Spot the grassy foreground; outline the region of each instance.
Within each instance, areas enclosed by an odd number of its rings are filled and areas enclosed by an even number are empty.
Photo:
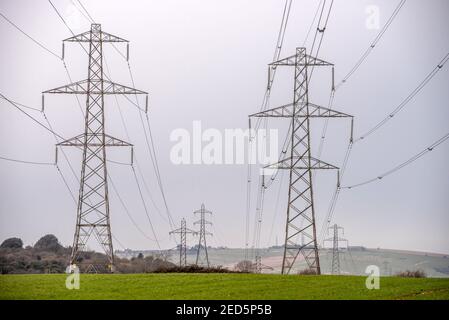
[[[351,276],[320,276],[233,274],[121,274],[105,275],[81,274],[80,290],[68,290],[65,286],[66,275],[60,274],[49,274],[47,275],[0,275],[0,299],[445,299],[449,299],[449,279],[432,279],[394,278],[396,277],[380,278],[380,290],[368,290],[365,286],[365,277]]]

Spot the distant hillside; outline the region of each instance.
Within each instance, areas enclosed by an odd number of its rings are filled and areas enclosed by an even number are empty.
[[[408,270],[412,271],[421,270],[429,277],[449,277],[449,259],[448,255],[400,250],[395,250],[379,248],[368,248],[361,246],[351,246],[348,248],[340,248],[340,255],[341,274],[360,275],[365,275],[366,266],[375,265],[379,267],[382,276],[390,276]],[[245,250],[241,248],[218,248],[208,247],[209,260],[212,265],[219,266],[233,270],[240,261],[244,260]],[[280,273],[282,262],[283,249],[281,245],[276,247],[262,248],[260,251],[263,267],[262,273]],[[320,250],[320,262],[323,274],[331,274],[332,256],[332,250],[324,248]],[[126,251],[117,251],[116,256],[130,258],[141,252],[145,255],[152,255],[156,251],[136,251],[127,249]],[[174,263],[179,262],[179,250],[168,250],[165,255],[168,260]],[[195,262],[196,258],[196,252],[194,248],[187,250],[187,263],[191,264]],[[293,269],[293,273],[305,268],[303,261],[299,261],[298,265]],[[250,248],[249,253],[251,259],[254,260],[254,253]]]

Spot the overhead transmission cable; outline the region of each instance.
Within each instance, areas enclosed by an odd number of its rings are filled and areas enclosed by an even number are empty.
[[[36,119],[31,116],[25,112],[24,113],[34,121],[49,131],[54,135],[57,142],[58,142],[58,138],[65,139],[55,132],[54,132],[48,119],[44,111],[24,105],[8,99],[5,96],[1,95],[1,97],[14,105],[15,107],[20,106],[36,111],[38,111],[42,113],[48,125],[48,127],[44,125]],[[65,63],[61,57],[53,52],[41,43],[32,37],[5,16],[0,13],[4,19],[8,21],[13,26],[27,37],[46,51],[59,59],[63,61],[63,65],[66,71],[68,77],[71,83],[73,82],[69,71]],[[73,193],[68,185],[67,181],[63,175],[61,170],[57,163],[52,163],[52,165],[56,165],[57,170],[64,182],[66,186],[71,193],[73,199],[75,199]],[[18,160],[20,159],[11,159],[3,157],[3,160],[32,164],[46,164],[41,162]],[[66,154],[62,148],[61,150],[63,155],[76,179],[79,179],[74,171],[73,167],[68,159]],[[51,1],[49,1],[53,8],[64,23],[72,34],[74,35],[73,31],[72,31],[58,11]],[[76,98],[81,111],[84,117],[84,113],[81,107],[81,104],[76,94]],[[111,160],[107,161],[118,164],[125,164],[123,163]],[[19,107],[18,109],[23,112]],[[121,196],[117,193],[118,197]],[[83,5],[80,3],[81,7]],[[151,238],[148,239],[152,240]]]
[[[23,160],[11,158],[6,157],[2,156],[0,156],[0,159],[7,161],[21,163],[26,164],[39,165],[50,166],[54,166],[55,163],[53,162],[39,162]]]
[[[449,59],[449,52],[444,57],[430,73],[420,82],[418,86],[413,89],[409,95],[385,118],[371,129],[352,142],[349,143],[345,156],[340,174],[340,183],[342,182],[346,168],[352,149],[353,145],[362,141],[368,136],[374,133],[389,121],[409,103],[430,81],[443,67]],[[337,185],[334,191],[334,195],[331,199],[327,215],[322,226],[320,239],[323,240],[327,227],[332,219],[340,191],[341,187]]]
[[[284,40],[290,14],[292,4],[292,0],[286,0],[284,5],[282,18],[278,34],[276,45],[273,56],[273,62],[279,60]],[[249,249],[249,224],[251,208],[251,185],[252,181],[251,164],[248,159],[247,174],[247,195],[246,206],[245,229],[245,260],[249,259],[248,251]],[[276,69],[273,71],[268,83],[262,102],[260,109],[262,111],[266,109],[269,104],[271,89],[276,73]],[[253,144],[252,130],[250,130],[249,135],[249,152],[250,158],[252,155]],[[254,132],[256,132],[260,124],[261,119],[257,119],[255,128]]]
[[[167,213],[169,224],[171,228],[174,228],[174,222],[169,209],[168,206],[164,189],[159,168],[157,161],[153,138],[151,132],[151,128],[148,115],[147,110],[143,110],[140,106],[137,96],[135,96],[136,102],[134,103],[127,97],[125,96],[126,99],[131,102],[141,111],[145,112],[147,125],[149,134],[147,135],[141,112],[139,115],[144,132],[146,144],[148,149],[154,170],[156,175],[157,181],[163,200]],[[89,18],[90,22],[95,23],[92,17],[82,3],[78,0],[78,2],[83,9],[86,13]],[[129,61],[127,61],[130,76],[133,86],[135,86],[134,78],[132,72]],[[113,44],[113,47],[125,60],[129,60],[116,48]],[[149,192],[148,188],[146,187],[147,191]],[[147,184],[144,182],[145,186]],[[55,7],[53,6],[55,9],[57,11]],[[155,206],[157,210],[157,206]]]
[[[36,44],[49,53],[59,59],[61,59],[61,56],[60,56],[54,52],[38,41],[25,32],[18,26],[13,22],[7,18],[4,14],[0,12],[0,15],[8,22],[23,34]]]
[[[379,122],[369,130],[353,141],[357,142],[364,139],[375,132],[388,122],[389,120],[393,119],[395,115],[401,111],[430,81],[443,67],[449,59],[449,52],[445,56],[434,68],[424,79],[399,105],[382,120]]]
[[[160,251],[161,247],[158,239],[152,222],[149,213],[147,206],[145,202],[140,184],[134,168],[133,164],[130,165],[132,169],[134,178],[136,183],[145,213],[150,225],[150,227],[155,239],[154,240],[146,236],[149,240],[155,241]],[[116,101],[119,111],[128,139],[130,139],[128,131],[121,110],[119,103],[116,97]],[[93,19],[87,10],[79,0],[78,2],[85,12],[86,12],[87,16],[83,14],[83,15],[90,23],[95,23]],[[146,190],[149,194],[151,201],[156,210],[160,213],[158,208],[154,202],[147,186],[145,180],[144,183]],[[56,11],[72,34],[74,35],[73,31],[69,27],[61,16],[56,8],[52,5],[55,10]],[[105,64],[109,74],[110,74],[109,67],[105,58]],[[120,202],[122,202],[121,198],[117,191],[117,188],[114,188],[119,198]],[[138,170],[144,180],[144,178],[144,177],[139,166]],[[110,80],[110,76],[104,75]],[[134,225],[136,225],[133,219],[131,219]],[[79,8],[75,6],[80,12],[82,11]],[[132,86],[135,86],[134,81]],[[138,228],[140,233],[142,231]],[[138,104],[137,96],[136,101]],[[52,2],[49,0],[50,4]],[[130,219],[132,217],[129,215]]]
[[[406,0],[401,0],[398,4],[390,17],[365,52],[341,81],[336,85],[332,91],[329,99],[328,108],[332,109],[333,103],[335,97],[335,93],[343,84],[347,83],[347,81],[359,68],[376,46],[394,20],[405,3]],[[340,185],[337,184],[330,202],[327,217],[323,223],[320,235],[321,242],[324,241],[324,236],[330,222],[330,217],[332,217],[340,191]],[[317,157],[320,158],[322,153],[327,131],[329,119],[325,119],[325,123],[322,130],[318,151]],[[348,145],[343,164],[344,168],[347,165],[354,141],[351,139]],[[342,180],[345,172],[340,172],[340,183]]]
[[[428,153],[432,151],[437,147],[448,139],[449,139],[449,133],[448,133],[442,137],[426,148],[420,152],[416,154],[407,160],[403,162],[389,170],[379,175],[374,178],[366,180],[356,184],[346,186],[342,186],[342,189],[351,189],[366,185],[382,179],[390,175],[411,164]]]
[[[319,3],[317,11],[318,13],[320,10],[320,15],[318,20],[317,25],[310,52],[310,55],[314,56],[318,56],[321,48],[324,37],[325,31],[329,22],[330,15],[333,7],[333,0],[331,1],[329,6],[326,6],[327,1],[325,0]],[[289,131],[285,138],[283,150],[282,148],[281,153],[286,153],[288,148],[290,144],[290,139],[288,139],[290,131]],[[268,185],[269,187],[273,182],[275,177],[272,177]],[[312,68],[309,80],[309,82],[313,72],[313,68]],[[311,25],[313,25],[316,19],[314,18]],[[301,221],[301,224],[305,221]],[[316,47],[317,42],[318,46]],[[327,7],[327,11],[325,10]]]
[[[383,27],[369,46],[356,63],[351,69],[344,77],[336,86],[336,91],[342,84],[346,83],[349,78],[353,75],[366,59],[381,39],[384,34],[392,23],[400,11],[404,4],[405,4],[406,0],[401,0]]]

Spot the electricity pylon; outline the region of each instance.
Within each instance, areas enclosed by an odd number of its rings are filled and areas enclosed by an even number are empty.
[[[255,258],[254,269],[255,273],[262,273],[262,270],[273,270],[273,268],[269,266],[262,264],[260,253],[258,256],[257,254]]]
[[[91,24],[91,30],[64,40],[63,44],[67,42],[74,42],[87,43],[89,47],[88,56],[88,75],[87,79],[49,90],[42,93],[61,94],[86,94],[86,104],[84,133],[60,143],[56,146],[74,146],[83,150],[76,224],[72,250],[69,264],[76,264],[80,254],[86,247],[88,240],[93,234],[103,249],[107,257],[109,270],[113,271],[114,261],[114,256],[111,231],[106,159],[106,147],[119,146],[132,148],[132,144],[113,137],[105,133],[105,122],[104,95],[125,94],[148,94],[146,92],[115,83],[109,80],[104,80],[103,65],[103,43],[124,43],[128,45],[128,41],[118,37],[102,31],[100,24]]]
[[[206,239],[206,235],[212,235],[212,233],[206,231],[206,225],[211,225],[213,224],[205,219],[205,213],[212,214],[212,212],[205,209],[204,203],[203,205],[202,203],[201,208],[201,209],[194,211],[194,214],[200,213],[200,218],[198,221],[194,222],[194,225],[200,224],[200,229],[197,233],[199,234],[199,241],[197,250],[196,265],[199,265],[200,257],[202,253],[203,250],[204,252],[205,258],[207,266],[208,267],[210,267],[207,249]]]
[[[187,261],[186,257],[187,249],[187,234],[196,234],[196,232],[187,228],[186,225],[186,220],[183,218],[181,221],[181,227],[177,229],[170,231],[169,234],[180,234],[180,256],[179,265],[180,267],[187,266]]]
[[[271,82],[271,71],[281,66],[294,66],[294,96],[293,103],[257,113],[249,116],[259,118],[270,117],[291,119],[291,131],[290,152],[288,157],[281,159],[278,163],[265,167],[269,169],[289,169],[289,185],[285,240],[282,268],[282,274],[289,274],[299,255],[302,255],[309,268],[317,274],[321,274],[319,259],[315,220],[315,213],[313,195],[312,170],[319,169],[339,169],[334,166],[311,156],[310,135],[310,119],[327,117],[334,118],[353,117],[347,114],[326,108],[310,103],[308,95],[309,88],[309,67],[333,66],[333,64],[306,54],[306,48],[297,48],[295,55],[274,62],[269,65],[269,86]],[[298,239],[302,237],[306,240],[302,243],[298,243]]]
[[[342,231],[344,235],[344,229],[336,224],[335,224],[331,227],[329,227],[329,230],[333,230],[333,237],[331,238],[326,239],[323,241],[331,241],[333,242],[332,257],[332,274],[336,275],[340,274],[340,256],[339,258],[340,249],[339,242],[347,241],[348,240],[339,237],[339,230],[343,230]]]

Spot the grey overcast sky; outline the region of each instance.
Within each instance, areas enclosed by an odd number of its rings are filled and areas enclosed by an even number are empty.
[[[173,129],[184,128],[191,131],[193,121],[201,120],[203,128],[247,128],[249,114],[259,111],[267,80],[267,65],[272,58],[284,5],[282,0],[167,0],[153,1],[83,0],[84,6],[105,31],[130,40],[130,61],[136,87],[150,93],[150,121],[168,205],[177,224],[183,216],[192,228],[193,212],[203,203],[213,212],[210,245],[244,247],[247,165],[173,165],[169,156],[173,143],[169,138]],[[445,143],[409,166],[382,180],[353,190],[342,190],[333,221],[345,227],[345,237],[354,245],[449,253],[449,141]],[[449,2],[445,0],[408,0],[371,54],[352,77],[336,93],[334,108],[355,116],[355,136],[362,134],[391,112],[427,75],[449,51]],[[343,184],[352,184],[374,177],[406,160],[449,132],[449,73],[447,64],[398,115],[370,137],[354,146]],[[17,235],[30,245],[47,233],[55,234],[65,246],[71,244],[75,227],[76,208],[55,167],[22,164],[0,160],[0,240]],[[41,91],[69,83],[62,63],[0,18],[0,92],[14,101],[40,108]],[[367,7],[373,5],[379,8],[380,27],[385,23],[399,2],[388,0],[335,0],[319,56],[335,64],[335,76],[337,83],[350,70],[379,32],[366,27]],[[0,156],[31,161],[53,162],[55,138],[2,99],[0,103]],[[60,53],[62,39],[72,36],[46,0],[0,0],[0,12],[52,51]],[[119,96],[118,101],[123,112],[136,155],[160,214],[152,205],[144,188],[144,195],[162,248],[172,248],[176,243],[169,236],[163,203],[149,157],[138,112],[125,98]],[[267,191],[260,244],[271,245],[283,238],[287,190],[285,176],[282,185],[278,181]],[[66,138],[82,133],[83,120],[75,98],[71,96],[46,96],[46,113],[55,130]],[[157,245],[138,232],[124,211],[115,193],[111,191],[111,221],[115,248],[154,249]],[[153,239],[130,167],[110,163],[109,171],[131,215],[149,237]],[[302,45],[319,0],[294,0],[281,56],[292,55],[296,47]],[[331,119],[322,157],[324,161],[340,166],[348,143],[349,121]],[[316,176],[316,198],[318,229],[322,225],[335,183],[335,174],[319,172]],[[66,64],[74,80],[85,79],[87,74],[87,56],[75,43],[65,47]],[[273,89],[271,107],[292,102],[292,70],[284,70],[278,74]],[[132,85],[126,63],[111,46],[105,45],[105,55],[113,81],[127,85]],[[312,81],[310,101],[326,106],[330,92],[329,70],[317,70]],[[76,33],[87,31],[90,25],[69,0],[52,0]],[[115,100],[106,98],[106,129],[111,135],[126,139]],[[65,161],[61,159],[61,170],[76,196],[78,188],[77,183]],[[312,127],[313,155],[317,152],[320,133],[324,122],[317,120]],[[78,175],[80,170],[80,151],[67,149],[67,154]],[[115,160],[128,161],[126,150],[111,150],[108,157]],[[273,121],[267,124],[285,133],[287,122]],[[39,112],[28,111],[41,121],[45,121]],[[250,220],[252,233],[255,210],[253,206]],[[257,176],[253,175],[253,190],[257,189]],[[276,202],[279,186],[281,191],[278,208]]]

